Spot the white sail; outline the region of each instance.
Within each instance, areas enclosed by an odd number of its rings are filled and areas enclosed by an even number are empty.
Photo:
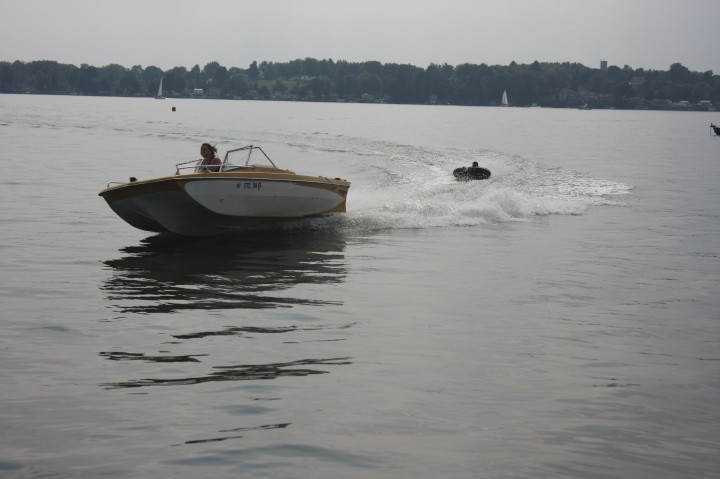
[[[503,91],[502,100],[502,104],[503,106],[507,106],[509,105],[508,101],[507,94],[506,90]]]
[[[160,80],[158,92],[157,96],[154,98],[158,99],[162,99],[166,98],[163,95],[163,79],[161,78]]]

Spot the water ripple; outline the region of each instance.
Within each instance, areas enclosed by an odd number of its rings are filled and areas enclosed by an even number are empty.
[[[209,382],[260,380],[270,380],[285,376],[304,376],[329,373],[328,371],[306,368],[296,369],[297,366],[318,365],[343,365],[352,364],[350,358],[345,357],[341,358],[317,359],[307,359],[290,362],[254,365],[216,366],[217,371],[205,376],[186,378],[164,378],[154,379],[150,378],[103,384],[106,389],[134,388],[150,386],[171,386],[199,384]]]

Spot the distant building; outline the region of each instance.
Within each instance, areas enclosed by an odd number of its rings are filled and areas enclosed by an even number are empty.
[[[607,71],[607,61],[605,60],[601,60],[600,65],[601,72],[602,71]]]

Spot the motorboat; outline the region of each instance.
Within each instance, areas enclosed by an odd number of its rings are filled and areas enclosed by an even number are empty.
[[[189,236],[206,236],[273,223],[346,211],[346,197],[351,183],[343,179],[301,175],[289,170],[278,168],[260,146],[249,145],[227,151],[221,165],[212,168],[218,171],[209,171],[208,167],[202,165],[202,160],[177,163],[175,175],[142,180],[132,177],[126,182],[112,182],[99,193],[118,216],[135,228],[153,232],[167,232]],[[251,164],[252,156],[264,158],[268,166]],[[245,156],[244,164],[231,161],[231,154],[233,159]]]
[[[477,162],[474,162],[472,167],[463,167],[457,168],[453,171],[453,175],[456,179],[465,181],[468,180],[481,180],[490,178],[491,174],[490,170],[482,167],[477,166]]]

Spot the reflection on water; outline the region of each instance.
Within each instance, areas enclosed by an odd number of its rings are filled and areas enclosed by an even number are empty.
[[[346,273],[343,252],[346,243],[342,233],[328,229],[314,230],[305,229],[288,231],[276,229],[201,239],[159,235],[147,238],[139,245],[122,248],[123,257],[103,262],[112,270],[112,275],[100,285],[108,301],[122,312],[145,313],[170,313],[183,310],[288,307],[294,305],[318,305],[339,304],[335,301],[316,298],[294,298],[287,292],[294,286],[301,284],[328,284],[342,281]]]
[[[282,363],[251,365],[221,366],[214,367],[217,371],[204,376],[185,378],[163,379],[141,379],[115,383],[105,384],[106,389],[125,388],[134,388],[148,386],[165,386],[188,385],[210,382],[250,380],[269,380],[287,376],[305,376],[317,374],[324,374],[329,371],[306,368],[297,368],[297,366],[340,365],[352,364],[349,358],[331,358],[329,359],[308,359]]]
[[[341,348],[332,348],[335,342],[347,340],[336,333],[351,328],[357,323],[341,324],[331,321],[304,322],[290,312],[281,312],[278,321],[291,320],[280,324],[257,324],[254,315],[223,315],[224,325],[211,321],[194,321],[212,310],[288,308],[292,306],[322,306],[343,304],[336,299],[327,299],[327,288],[303,288],[302,285],[331,285],[343,281],[347,273],[343,252],[346,244],[343,233],[327,228],[304,228],[267,230],[212,238],[184,238],[166,235],[151,236],[137,245],[123,248],[119,258],[105,261],[109,275],[100,285],[108,303],[121,312],[154,315],[191,311],[189,322],[173,322],[174,331],[165,330],[161,347],[151,338],[136,338],[132,335],[98,353],[104,359],[134,367],[114,369],[115,375],[106,377],[99,385],[106,390],[134,390],[155,386],[184,386],[231,381],[265,381],[286,377],[315,377],[329,373],[336,366],[353,364]],[[183,444],[194,444],[240,438],[239,431],[285,428],[291,423],[263,422],[270,425],[209,432],[204,438],[188,440]],[[328,342],[330,351],[321,352],[316,344],[306,348],[302,344]],[[255,416],[266,411],[245,405],[244,414]],[[273,400],[282,398],[281,386],[274,386]],[[143,363],[156,363],[161,369],[147,368]],[[236,404],[240,400],[233,395],[232,400]],[[238,349],[238,340],[245,344]]]
[[[288,427],[292,423],[282,423],[280,424],[276,424],[264,425],[256,427],[244,427],[217,431],[221,433],[233,432],[254,431],[274,429],[283,429]],[[191,440],[185,442],[184,444],[198,444],[212,442],[218,442],[233,439],[243,438],[245,436],[234,435],[229,436],[217,437],[207,439]]]
[[[115,352],[101,352],[100,355],[110,360],[121,361],[136,360],[150,362],[157,362],[161,363],[168,362],[201,362],[195,357],[206,356],[206,354],[196,355],[168,356],[152,356],[141,353]]]
[[[344,329],[352,327],[355,323],[341,325],[330,325],[308,326],[299,327],[295,325],[284,327],[257,327],[253,326],[231,327],[229,326],[217,331],[205,331],[172,336],[177,339],[199,339],[211,336],[242,336],[247,333],[254,334],[258,333],[265,334],[272,334],[287,333],[299,331],[315,331],[327,329]],[[327,341],[340,341],[340,339],[326,340]]]

